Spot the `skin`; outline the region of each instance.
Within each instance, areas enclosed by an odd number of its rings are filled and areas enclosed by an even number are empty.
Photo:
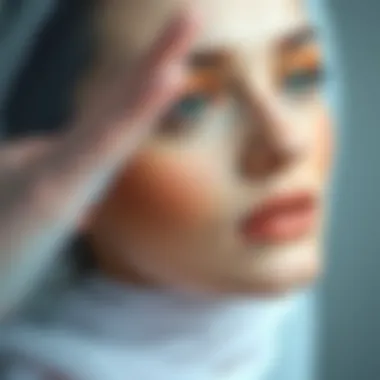
[[[194,54],[198,52],[215,53],[222,57],[202,81],[197,70],[189,70],[188,81],[183,90],[185,97],[189,91],[209,94],[211,99],[198,119],[174,119],[170,113],[161,121],[158,132],[143,147],[124,171],[95,212],[86,230],[100,268],[110,276],[126,282],[136,282],[142,285],[161,285],[188,291],[231,293],[280,294],[306,285],[318,276],[321,266],[320,248],[322,223],[324,215],[323,193],[330,163],[331,149],[331,134],[329,117],[318,87],[314,86],[301,97],[285,89],[283,83],[296,70],[314,70],[322,64],[316,41],[298,44],[289,43],[290,36],[309,25],[304,9],[298,0],[240,0],[228,2],[221,7],[218,0],[202,0],[197,3],[205,27],[193,50]],[[100,54],[99,67],[116,58],[127,65],[139,59],[151,39],[177,2],[173,0],[150,1],[144,0],[132,9],[129,2],[113,2],[104,8],[99,19],[104,54]],[[241,223],[247,215],[258,209],[269,197],[306,190],[318,197],[318,222],[310,234],[298,239],[265,243],[247,242],[241,232]],[[234,78],[241,98],[238,103],[219,77]],[[145,21],[142,28],[141,16]]]

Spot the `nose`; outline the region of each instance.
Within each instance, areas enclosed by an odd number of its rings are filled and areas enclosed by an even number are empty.
[[[253,178],[266,177],[274,175],[299,161],[304,157],[307,150],[307,142],[297,125],[297,121],[292,116],[294,112],[287,112],[285,105],[281,102],[280,97],[265,91],[260,91],[255,88],[246,88],[248,87],[245,83],[240,90],[243,107],[243,114],[245,114],[248,126],[243,144],[244,145],[241,166],[245,175]]]

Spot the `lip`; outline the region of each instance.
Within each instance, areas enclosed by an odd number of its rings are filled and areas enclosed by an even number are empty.
[[[280,243],[299,239],[310,233],[314,229],[317,215],[317,199],[315,195],[309,192],[294,193],[274,198],[267,201],[263,204],[254,212],[245,219],[243,223],[242,230],[245,238],[250,242],[273,243]]]

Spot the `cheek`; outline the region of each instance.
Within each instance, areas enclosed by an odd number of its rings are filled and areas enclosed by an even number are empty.
[[[321,111],[315,118],[315,122],[314,127],[316,131],[313,144],[311,157],[313,166],[316,173],[322,180],[325,180],[328,175],[331,164],[333,153],[333,136],[331,122],[330,118],[327,112]]]
[[[202,160],[198,155],[183,155],[158,152],[147,152],[138,157],[133,164],[124,174],[110,197],[111,202],[115,211],[134,223],[142,224],[146,227],[153,226],[158,230],[167,227],[177,229],[194,229],[213,213],[212,206],[215,202],[214,198],[216,186],[216,182],[212,175],[212,170],[205,165],[206,160]]]

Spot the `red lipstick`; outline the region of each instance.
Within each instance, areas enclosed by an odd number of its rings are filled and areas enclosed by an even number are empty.
[[[256,242],[280,243],[300,238],[309,233],[315,226],[317,206],[316,198],[310,193],[299,193],[281,196],[267,201],[257,210],[246,219],[243,224],[243,234],[249,241]]]

